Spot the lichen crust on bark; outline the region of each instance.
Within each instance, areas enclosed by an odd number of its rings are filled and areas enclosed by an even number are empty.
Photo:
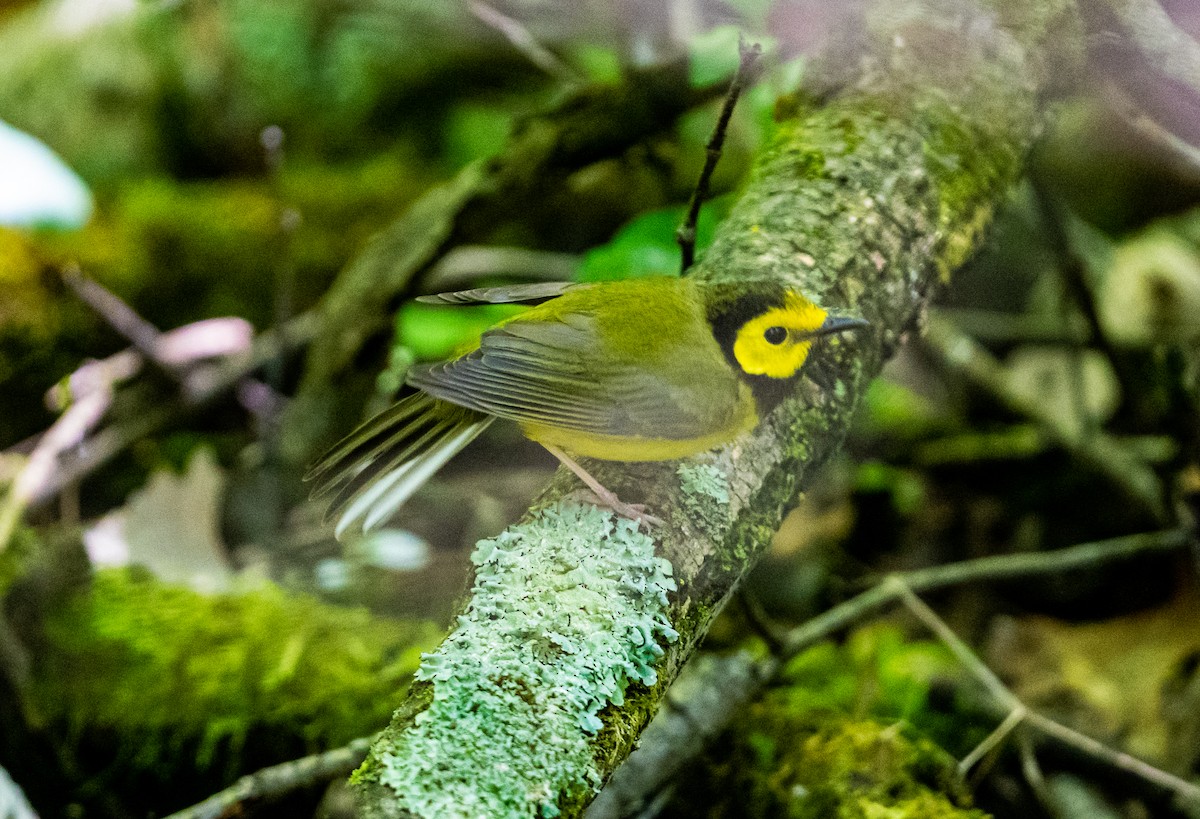
[[[528,521],[478,544],[472,558],[477,570],[472,598],[452,633],[435,652],[424,655],[418,679],[432,684],[432,698],[410,728],[366,762],[356,778],[392,790],[395,808],[420,816],[558,816],[560,794],[572,791],[595,792],[605,777],[594,765],[590,741],[603,724],[597,714],[610,703],[621,706],[625,689],[632,680],[652,687],[657,681],[656,663],[676,634],[667,619],[668,593],[675,590],[669,563],[655,554],[654,543],[634,522],[588,505],[565,501],[541,509]]]

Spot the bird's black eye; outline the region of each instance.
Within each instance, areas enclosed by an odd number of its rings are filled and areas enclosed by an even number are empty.
[[[773,326],[766,329],[764,333],[764,339],[769,343],[773,345],[778,345],[783,343],[786,339],[788,335],[786,328],[779,326]]]

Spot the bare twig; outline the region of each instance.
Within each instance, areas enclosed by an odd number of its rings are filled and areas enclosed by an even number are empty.
[[[512,278],[524,282],[557,282],[573,280],[579,268],[581,257],[575,254],[531,250],[523,248],[469,245],[457,247],[445,254],[421,279],[420,291],[434,293],[478,286],[481,279],[492,277]]]
[[[194,372],[201,359],[223,358],[244,353],[253,342],[253,327],[245,320],[234,316],[200,320],[159,334],[155,345],[159,360],[174,368]],[[45,405],[52,410],[62,412],[73,402],[98,389],[111,390],[141,372],[145,362],[144,356],[136,349],[128,348],[103,359],[86,361],[69,376],[49,388],[45,394]]]
[[[899,575],[913,592],[922,593],[973,582],[1007,580],[1040,575],[1061,573],[1145,554],[1180,550],[1193,542],[1194,534],[1185,527],[1154,532],[1123,536],[1050,551],[992,556],[907,572]]]
[[[471,0],[470,5],[471,12],[480,20],[501,34],[532,63],[549,75],[565,83],[574,85],[584,82],[582,77],[537,40],[522,23],[481,0]]]
[[[77,267],[69,267],[63,271],[62,278],[78,297],[127,340],[145,359],[154,363],[164,372],[174,378],[180,378],[180,369],[161,358],[158,348],[160,332],[155,326],[143,318],[121,299],[98,283],[84,276]]]
[[[248,802],[275,799],[290,793],[347,775],[362,763],[374,737],[355,739],[343,747],[266,768],[241,778],[233,785],[195,805],[170,815],[167,819],[215,819],[243,815],[242,807]]]
[[[950,649],[959,661],[1009,712],[1006,724],[1019,712],[1016,722],[1023,722],[1038,733],[1048,736],[1104,764],[1129,772],[1170,792],[1183,802],[1200,808],[1200,787],[1129,754],[1117,751],[1101,742],[1030,709],[1015,695],[1003,683],[953,631],[944,621],[913,592],[899,575],[893,575],[885,583],[893,588],[909,610]]]
[[[176,419],[205,405],[236,386],[242,379],[276,357],[305,344],[315,336],[319,319],[315,313],[305,313],[288,322],[285,332],[274,330],[265,332],[256,339],[250,350],[221,362],[193,369],[183,386],[181,397],[148,407],[120,424],[103,429],[87,440],[87,446],[72,458],[52,465],[42,480],[30,489],[27,499],[28,506],[33,507],[49,501],[64,487],[87,476],[108,462],[135,442],[151,434]],[[0,510],[0,524],[4,513]]]
[[[1008,737],[1025,719],[1026,713],[1025,708],[1013,708],[1006,718],[993,731],[959,762],[957,767],[960,776],[965,778],[978,763],[1000,748]]]
[[[56,480],[60,456],[79,445],[91,429],[97,425],[111,404],[111,392],[97,389],[72,405],[42,436],[0,503],[0,555],[7,546],[24,511],[45,495],[49,486],[53,485],[56,491],[70,482]]]
[[[708,198],[711,178],[721,155],[727,128],[738,99],[762,51],[760,43],[748,44],[739,35],[739,63],[722,106],[717,122],[706,146],[706,160],[690,200],[684,223],[676,231],[676,240],[681,249],[681,274],[686,274],[694,263],[696,235],[699,213],[704,201]]]
[[[671,690],[671,704],[685,699],[697,706],[664,708],[642,737],[641,745],[615,774],[587,812],[587,819],[614,819],[628,815],[651,795],[656,793],[734,719],[742,706],[756,697],[765,685],[778,676],[788,661],[806,649],[897,601],[898,585],[882,582],[789,631],[784,637],[781,651],[757,662],[745,653],[721,657],[702,656]],[[898,574],[910,591],[925,592],[968,584],[1060,573],[1141,555],[1182,550],[1193,541],[1193,533],[1181,528],[1098,541],[1049,552],[995,556]]]
[[[1036,748],[1028,729],[1018,732],[1016,739],[1021,765],[1022,772],[1028,785],[1045,811],[1052,817],[1059,817],[1059,812],[1053,795],[1049,789],[1036,754]]]

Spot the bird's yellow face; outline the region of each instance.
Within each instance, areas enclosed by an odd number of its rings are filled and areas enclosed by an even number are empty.
[[[732,352],[737,363],[747,374],[775,378],[791,378],[799,372],[808,357],[813,341],[819,334],[829,314],[804,297],[794,292],[787,292],[782,304],[746,321],[736,332]]]

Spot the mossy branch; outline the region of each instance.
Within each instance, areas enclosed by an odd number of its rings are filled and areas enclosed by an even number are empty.
[[[364,817],[577,815],[627,753],[720,608],[763,550],[817,467],[838,449],[863,389],[907,334],[917,329],[929,293],[973,252],[994,208],[1016,177],[1043,118],[1043,97],[1053,65],[1081,57],[1083,39],[1073,0],[1026,0],[976,4],[915,0],[881,3],[867,15],[864,52],[839,56],[859,70],[818,108],[797,97],[780,100],[778,134],[759,160],[748,187],[692,276],[731,288],[749,277],[774,279],[809,293],[824,306],[867,318],[872,329],[826,349],[833,388],[787,401],[753,432],[725,448],[681,464],[588,464],[590,471],[624,498],[644,501],[668,523],[651,539],[601,512],[587,512],[565,498],[577,485],[560,473],[526,519],[475,551],[478,578],[456,630],[426,662],[417,686],[353,779]]]

